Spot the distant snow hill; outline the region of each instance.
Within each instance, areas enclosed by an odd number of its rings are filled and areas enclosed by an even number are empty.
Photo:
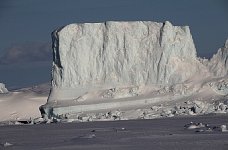
[[[43,84],[27,88],[20,89],[7,91],[4,85],[0,83],[0,91],[4,91],[2,92],[4,93],[0,92],[0,111],[1,109],[0,118],[0,122],[5,122],[10,123],[7,121],[23,121],[38,118],[42,115],[40,115],[39,106],[46,102],[49,92],[50,88],[50,84],[48,83],[44,83],[46,84]]]

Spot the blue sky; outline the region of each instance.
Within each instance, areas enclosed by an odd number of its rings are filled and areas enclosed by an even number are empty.
[[[42,82],[46,82],[50,80],[51,62],[51,50],[50,46],[51,38],[50,33],[55,29],[61,26],[77,22],[101,22],[111,20],[148,20],[162,22],[169,20],[175,25],[189,25],[192,33],[193,37],[199,56],[205,57],[209,57],[216,52],[218,48],[222,46],[228,36],[228,0],[114,0],[47,0],[1,0],[0,3],[0,74],[0,82],[6,83],[10,88],[14,88],[37,84]]]

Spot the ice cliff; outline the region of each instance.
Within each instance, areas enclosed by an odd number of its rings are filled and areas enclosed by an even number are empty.
[[[228,39],[227,39],[223,47],[219,49],[217,53],[211,58],[207,65],[212,73],[216,76],[219,77],[223,77],[228,74]]]
[[[1,83],[0,84],[0,94],[3,93],[7,93],[8,91],[5,86],[5,84]]]
[[[116,87],[126,87],[144,85],[170,85],[184,82],[193,76],[198,74],[202,74],[204,66],[199,62],[196,55],[196,51],[190,31],[189,26],[173,26],[170,22],[160,23],[148,21],[118,22],[114,20],[102,23],[93,23],[71,24],[56,30],[52,33],[53,47],[52,89],[49,97],[48,102],[75,99],[80,96],[91,91]],[[223,48],[221,52],[214,57],[223,57]]]

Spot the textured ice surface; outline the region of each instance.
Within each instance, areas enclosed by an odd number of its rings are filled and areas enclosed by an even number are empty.
[[[228,71],[228,40],[227,38],[226,42],[223,47],[218,50],[217,54],[215,54],[209,62],[208,66],[209,66],[210,71],[214,73],[215,76],[219,76],[222,77],[226,75],[227,75]]]
[[[3,93],[7,93],[8,91],[6,87],[5,88],[5,84],[1,83],[0,84],[0,94]]]
[[[86,92],[99,88],[126,87],[130,86],[158,84],[169,85],[182,82],[188,79],[194,75],[201,73],[200,64],[196,56],[196,51],[189,28],[188,26],[178,27],[180,26],[174,26],[169,22],[159,23],[148,21],[120,22],[111,21],[103,23],[94,23],[72,24],[52,32],[54,57],[52,77],[52,91],[48,101],[57,100],[67,100],[78,97]]]

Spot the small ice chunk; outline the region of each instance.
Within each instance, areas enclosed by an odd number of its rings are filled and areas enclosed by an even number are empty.
[[[6,142],[2,144],[4,148],[5,147],[8,147],[14,145],[8,142]]]
[[[6,87],[5,88],[5,84],[1,83],[0,84],[0,94],[3,93],[8,93],[8,91]]]
[[[185,125],[186,128],[192,130],[190,129],[195,129],[204,128],[205,126],[205,124],[201,123],[196,123],[190,122],[190,124]]]
[[[91,139],[96,137],[96,135],[94,134],[86,134],[88,135],[79,136],[79,138],[86,139]]]
[[[222,132],[228,132],[226,125],[221,125],[220,127]]]

